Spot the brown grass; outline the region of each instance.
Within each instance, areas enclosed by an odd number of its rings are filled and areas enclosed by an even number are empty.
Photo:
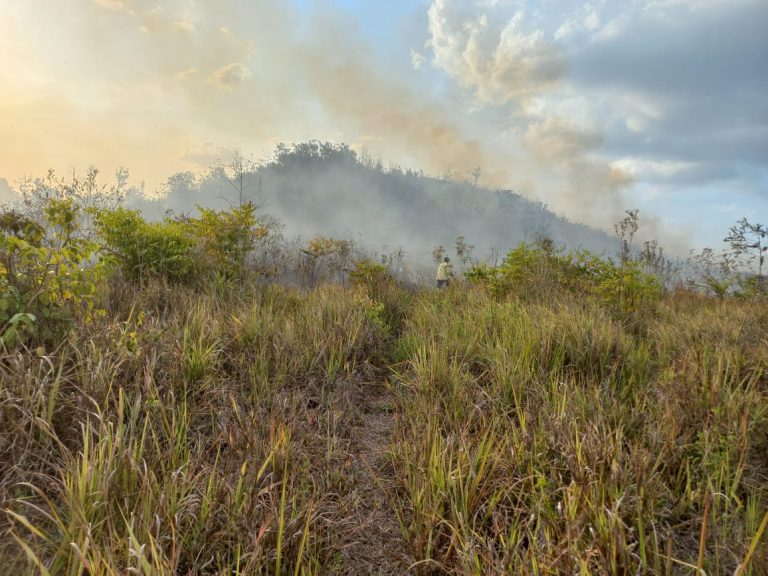
[[[768,500],[768,304],[671,295],[632,331],[595,303],[572,298],[496,300],[479,290],[405,292],[393,284],[352,288],[321,286],[308,292],[277,286],[239,285],[182,289],[153,282],[139,289],[114,279],[102,296],[109,314],[90,323],[79,323],[54,351],[17,348],[0,357],[0,557],[8,574],[508,574],[694,574],[768,574],[765,522]]]

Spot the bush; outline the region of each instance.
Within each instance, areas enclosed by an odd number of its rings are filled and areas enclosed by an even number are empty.
[[[374,285],[392,282],[392,278],[384,265],[372,261],[368,259],[364,259],[355,263],[353,270],[349,274],[352,284],[369,287],[373,287]]]
[[[569,252],[554,250],[550,243],[542,242],[532,246],[522,243],[508,254],[499,267],[475,266],[464,275],[473,284],[486,287],[496,296],[517,295],[544,299],[564,288],[576,295],[587,296],[595,299],[612,311],[622,316],[631,315],[652,306],[662,294],[661,286],[655,277],[644,272],[637,262],[629,261],[621,265],[599,257],[587,251]]]
[[[190,281],[195,270],[195,264],[193,253],[194,240],[183,223],[168,218],[162,222],[149,223],[145,221],[137,210],[119,208],[114,210],[101,210],[95,213],[95,222],[98,233],[104,242],[106,251],[120,266],[128,279],[142,281],[152,277],[159,277],[172,282],[185,282]]]
[[[609,309],[622,315],[634,315],[643,311],[652,309],[662,294],[662,288],[657,278],[642,271],[638,262],[630,261],[618,266],[611,261],[602,259],[586,251],[571,256],[576,272],[575,280],[577,289],[589,293]]]
[[[99,235],[104,241],[107,254],[114,258],[129,279],[142,281],[152,278],[160,278],[172,282],[190,283],[194,280],[219,275],[229,278],[243,274],[248,253],[253,251],[257,240],[269,235],[269,228],[255,217],[255,205],[248,203],[228,211],[217,211],[199,207],[200,217],[165,218],[162,222],[146,222],[138,211],[123,208],[95,211],[95,222]]]
[[[35,336],[42,342],[53,341],[78,313],[84,313],[87,319],[93,314],[97,283],[101,268],[90,263],[96,251],[96,245],[78,236],[78,207],[70,200],[51,199],[44,208],[41,223],[13,211],[6,211],[0,215],[0,227],[3,233],[0,239],[0,346],[12,346],[35,329]]]
[[[494,295],[503,296],[508,294],[545,296],[562,283],[567,275],[572,275],[572,264],[569,259],[554,249],[550,242],[542,242],[532,245],[522,243],[508,253],[501,265],[497,267],[490,267],[483,265],[472,267],[464,276],[473,283],[483,285],[489,288]]]
[[[197,242],[196,248],[201,259],[204,269],[221,272],[229,276],[238,276],[243,273],[247,255],[253,251],[257,240],[264,238],[269,234],[268,227],[259,221],[255,214],[256,206],[249,202],[228,211],[219,211],[198,207],[200,214],[199,218],[189,218],[184,220],[187,231]]]

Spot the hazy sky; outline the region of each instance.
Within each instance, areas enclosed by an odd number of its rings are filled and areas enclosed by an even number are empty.
[[[557,213],[605,227],[627,208],[639,208],[648,228],[652,218],[663,240],[692,233],[696,245],[719,245],[729,226],[741,216],[766,223],[768,216],[768,6],[767,0],[596,0],[588,4],[562,0],[243,0],[0,0],[0,201],[24,176],[40,176],[53,167],[61,174],[95,165],[108,175],[119,165],[130,168],[133,183],[144,180],[151,191],[177,170],[200,170],[238,150],[261,159],[278,143],[314,139],[343,141],[377,156],[437,175],[449,173],[462,178],[479,165],[482,184],[514,189],[548,203]]]

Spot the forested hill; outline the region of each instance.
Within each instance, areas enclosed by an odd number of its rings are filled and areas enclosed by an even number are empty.
[[[270,162],[258,165],[241,160],[214,168],[201,177],[182,172],[169,178],[165,196],[150,202],[134,197],[128,203],[139,205],[149,213],[161,214],[168,210],[178,213],[192,211],[195,205],[225,208],[242,199],[259,202],[263,211],[281,219],[286,236],[312,237],[319,235],[350,239],[372,250],[384,252],[402,248],[407,259],[417,262],[428,262],[436,245],[452,247],[459,235],[475,246],[473,253],[479,259],[494,251],[502,255],[521,241],[547,236],[557,244],[585,248],[600,253],[612,254],[617,247],[615,238],[582,224],[573,223],[552,213],[542,203],[531,201],[511,191],[494,191],[465,182],[427,177],[420,173],[395,167],[384,168],[380,162],[360,157],[346,145],[310,142],[291,146],[279,146]]]

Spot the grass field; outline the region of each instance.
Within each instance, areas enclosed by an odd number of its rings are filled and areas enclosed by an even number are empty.
[[[107,314],[79,324],[53,349],[15,348],[0,359],[0,554],[3,574],[697,574],[768,574],[768,305],[760,301],[715,300],[689,293],[670,295],[637,323],[620,322],[594,302],[567,294],[496,298],[479,289],[456,286],[442,292],[386,286],[322,286],[308,291],[273,285],[239,285],[187,288],[151,282],[139,287],[115,279],[99,293]]]

